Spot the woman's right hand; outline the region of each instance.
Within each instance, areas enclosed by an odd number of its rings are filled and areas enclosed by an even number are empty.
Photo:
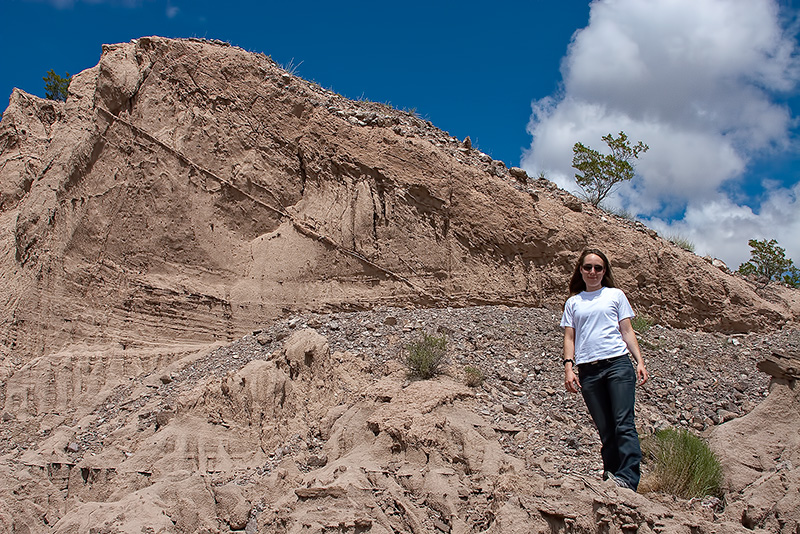
[[[567,364],[565,370],[565,386],[568,391],[572,393],[577,393],[581,387],[578,376],[574,373],[572,364]]]
[[[580,388],[580,383],[578,377],[574,372],[575,358],[575,329],[572,327],[565,327],[564,333],[563,358],[565,373],[565,386],[567,390],[572,393],[577,393]]]

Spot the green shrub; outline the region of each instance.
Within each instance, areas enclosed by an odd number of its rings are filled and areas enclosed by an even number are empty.
[[[466,384],[470,387],[476,387],[482,384],[485,377],[481,370],[478,368],[470,365],[466,365],[464,369],[465,374],[466,378],[465,380]]]
[[[405,110],[405,112],[409,115],[414,118],[419,119],[421,118],[415,106],[410,108]]]
[[[623,207],[616,208],[611,206],[607,206],[601,203],[598,207],[607,213],[611,214],[624,219],[635,222],[637,220],[635,215],[630,211]]]
[[[717,496],[721,495],[722,469],[719,460],[704,441],[687,431],[669,428],[660,431],[642,440],[643,455],[646,462],[652,464],[652,469],[646,486],[652,491],[661,491],[686,499],[710,495]]]
[[[576,182],[583,191],[585,200],[589,202],[596,207],[621,184],[634,178],[635,172],[632,160],[637,159],[639,154],[648,151],[649,147],[640,141],[635,145],[631,145],[625,132],[621,131],[616,139],[610,133],[602,138],[608,146],[611,154],[605,155],[578,142],[573,147],[573,159],[572,166],[579,172],[575,174]]]
[[[631,320],[631,324],[633,328],[637,333],[642,334],[646,333],[653,325],[654,323],[652,319],[646,315],[635,315]]]
[[[406,364],[409,370],[412,375],[423,379],[427,379],[439,374],[445,361],[447,340],[445,334],[440,337],[423,332],[421,337],[406,347],[407,353]]]
[[[747,242],[751,248],[751,260],[739,265],[738,272],[745,276],[754,275],[768,282],[773,280],[782,281],[791,287],[800,288],[800,270],[794,265],[792,260],[785,257],[785,249],[777,245],[776,239],[766,240],[758,240],[752,239]]]
[[[51,68],[43,79],[45,83],[45,95],[47,99],[62,101],[66,102],[68,95],[68,88],[71,81],[71,77],[68,72],[64,77],[58,76]]]
[[[691,252],[695,252],[695,246],[693,242],[687,238],[682,236],[673,234],[671,235],[665,236],[665,239],[675,245],[687,251]]]
[[[280,66],[290,75],[295,76],[299,67],[303,64],[303,59],[296,64],[293,56],[287,64]]]

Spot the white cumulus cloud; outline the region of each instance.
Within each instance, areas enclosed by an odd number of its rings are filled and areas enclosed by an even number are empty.
[[[787,257],[793,259],[796,265],[800,265],[800,241],[797,236],[800,235],[800,183],[792,187],[772,190],[761,204],[759,212],[755,213],[748,206],[741,206],[722,196],[715,200],[700,204],[690,204],[683,219],[669,223],[660,219],[650,220],[650,226],[663,235],[684,237],[694,244],[699,254],[711,254],[724,260],[730,268],[735,270],[742,263],[750,259],[750,249],[746,244],[749,239],[776,239],[779,245],[785,249]]]
[[[795,93],[800,77],[796,39],[787,30],[777,3],[773,0],[593,0],[588,25],[575,33],[562,63],[563,84],[560,93],[535,101],[528,128],[534,141],[523,157],[522,166],[533,175],[543,172],[562,187],[576,191],[571,147],[578,141],[602,151],[606,148],[600,137],[625,131],[633,142],[643,140],[651,149],[637,160],[637,179],[621,188],[609,202],[651,220],[655,228],[693,238],[699,252],[714,255],[736,266],[749,257],[748,238],[774,237],[800,263],[800,233],[787,231],[778,237],[776,223],[782,216],[787,228],[797,224],[797,187],[767,190],[757,211],[738,204],[722,191],[745,177],[754,158],[796,150],[790,138],[796,121],[789,108],[775,97]]]

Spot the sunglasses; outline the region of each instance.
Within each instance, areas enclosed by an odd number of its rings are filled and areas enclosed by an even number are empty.
[[[588,273],[592,271],[593,270],[598,273],[602,272],[606,269],[603,265],[599,265],[585,264],[581,266],[583,271]]]

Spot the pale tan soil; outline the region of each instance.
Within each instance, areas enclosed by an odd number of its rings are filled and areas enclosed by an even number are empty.
[[[796,425],[752,416],[777,399],[783,409],[798,410],[792,389],[779,385],[765,403],[767,377],[755,370],[755,363],[774,350],[796,350],[800,337],[796,331],[733,337],[654,327],[641,336],[653,378],[638,394],[639,424],[643,435],[672,421],[679,427],[701,426],[685,416],[694,412],[729,422],[703,430],[716,444],[733,434],[737,446],[717,445],[729,471],[725,503],[678,500],[654,493],[638,496],[600,482],[599,443],[580,399],[564,393],[557,353],[560,336],[551,310],[494,307],[426,310],[385,309],[367,312],[299,316],[274,322],[232,344],[182,358],[160,371],[136,375],[89,400],[80,398],[58,410],[41,404],[41,415],[5,412],[2,427],[2,475],[7,491],[6,512],[11,522],[39,525],[33,532],[48,532],[47,522],[60,532],[81,532],[100,525],[113,531],[146,528],[168,532],[235,530],[249,525],[252,532],[292,531],[306,524],[312,532],[339,525],[378,531],[548,532],[551,524],[593,533],[603,525],[637,525],[640,531],[746,532],[742,523],[790,533],[797,520],[794,513]],[[404,346],[426,329],[443,332],[449,339],[448,364],[442,377],[428,381],[411,380],[401,362]],[[487,377],[478,389],[464,386],[463,366],[479,366]],[[62,359],[61,374],[40,392],[42,400],[58,398],[57,384],[73,373]],[[711,357],[716,358],[715,388],[691,388],[680,384],[702,383]],[[39,385],[48,381],[29,374],[11,378],[9,391],[21,391],[23,379]],[[776,499],[775,480],[784,480],[782,494]],[[754,467],[750,450],[764,450]],[[677,371],[673,356],[687,362]],[[790,530],[772,529],[781,522]]]

